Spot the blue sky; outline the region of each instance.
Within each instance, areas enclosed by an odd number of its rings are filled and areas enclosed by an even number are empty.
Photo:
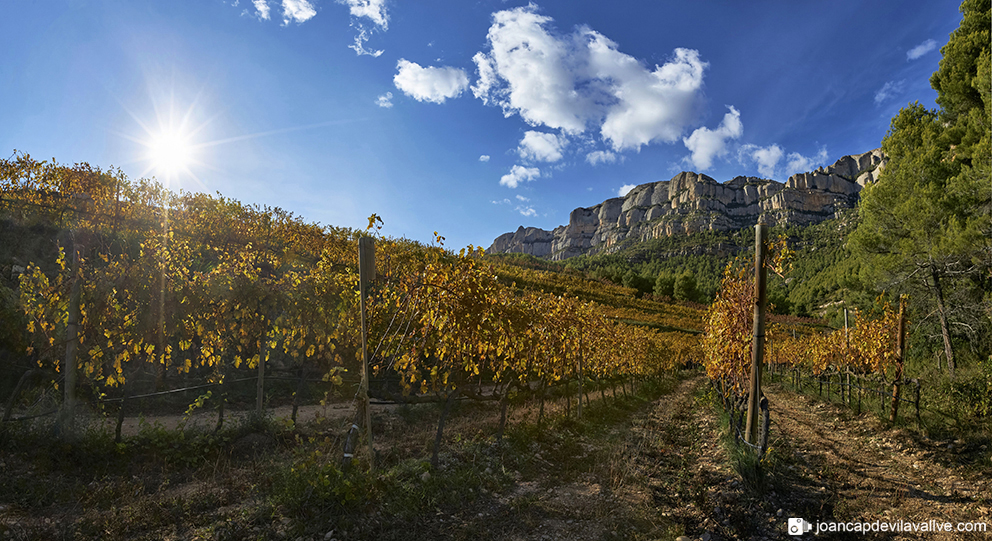
[[[313,0],[184,0],[156,1],[10,0],[0,26],[0,155],[26,152],[36,158],[120,168],[131,178],[155,176],[173,188],[214,192],[246,202],[281,207],[316,223],[361,228],[373,212],[384,218],[386,235],[430,242],[435,231],[446,237],[446,247],[488,246],[495,237],[523,225],[550,229],[567,222],[570,210],[616,196],[627,186],[669,179],[683,169],[703,172],[722,182],[740,174],[777,179],[878,147],[893,114],[912,100],[935,107],[929,80],[949,35],[960,23],[957,1],[717,1],[669,2]]]

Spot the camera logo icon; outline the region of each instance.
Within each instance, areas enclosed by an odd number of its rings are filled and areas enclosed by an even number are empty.
[[[789,518],[787,524],[788,535],[798,536],[810,531],[813,526],[802,518]]]

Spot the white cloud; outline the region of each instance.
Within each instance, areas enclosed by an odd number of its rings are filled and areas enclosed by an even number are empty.
[[[744,163],[744,156],[756,163],[758,167],[759,174],[767,178],[775,177],[775,171],[779,163],[785,154],[783,149],[777,143],[766,147],[761,147],[754,145],[745,145],[741,150],[742,157],[741,162]]]
[[[689,137],[683,139],[685,146],[690,150],[691,154],[689,158],[692,164],[697,168],[704,171],[711,167],[715,158],[727,155],[727,144],[729,140],[738,138],[744,133],[739,111],[732,106],[728,106],[730,111],[726,114],[718,127],[714,131],[704,127],[697,128]]]
[[[283,24],[288,25],[291,21],[300,24],[312,18],[316,15],[316,11],[312,4],[307,0],[282,0],[283,14]]]
[[[479,157],[479,161],[482,162],[487,162],[490,160],[490,156],[488,155],[482,155]]]
[[[392,101],[393,94],[390,92],[388,92],[379,96],[376,100],[376,104],[380,107],[386,108],[390,108],[393,106]]]
[[[519,194],[515,196],[517,200],[521,201],[522,202],[528,202],[529,200],[530,199]]]
[[[694,116],[706,63],[701,61],[696,50],[676,49],[670,61],[651,70],[634,58],[618,51],[616,43],[588,27],[580,27],[566,36],[549,29],[553,19],[537,13],[537,6],[531,5],[495,13],[488,34],[488,51],[477,53],[473,58],[478,70],[478,81],[472,88],[474,95],[485,103],[500,106],[506,116],[517,114],[531,125],[559,129],[566,135],[581,134],[590,129],[598,129],[600,137],[616,151],[635,149],[655,141],[674,142],[679,138]]]
[[[358,18],[366,18],[368,19],[383,30],[388,30],[388,15],[385,5],[385,0],[339,0],[337,2],[348,6],[352,16]]]
[[[257,12],[257,15],[260,20],[270,20],[270,8],[265,0],[253,0],[253,4]]]
[[[795,152],[788,154],[785,172],[785,176],[787,177],[797,173],[809,172],[825,164],[828,156],[826,147],[824,145],[815,156],[807,157]]]
[[[586,155],[586,161],[591,165],[597,165],[601,163],[612,163],[616,161],[617,157],[615,153],[608,151],[597,150]]]
[[[874,99],[875,104],[878,105],[887,100],[903,92],[905,85],[905,80],[898,81],[890,81],[885,83],[881,89],[876,92]]]
[[[636,187],[636,185],[632,184],[628,184],[620,187],[618,191],[618,195],[621,197],[625,197],[630,191]]]
[[[825,164],[828,158],[826,146],[821,147],[814,156],[805,156],[797,152],[786,153],[784,149],[776,144],[765,147],[761,147],[754,145],[744,145],[739,151],[739,159],[742,164],[746,164],[752,161],[756,164],[760,174],[767,178],[775,177],[777,171],[785,178],[797,173],[810,172]],[[787,159],[783,169],[778,168],[783,158]]]
[[[348,47],[355,51],[358,56],[367,55],[376,58],[383,54],[384,50],[378,49],[374,50],[366,49],[364,45],[370,39],[368,31],[363,27],[359,25],[359,32],[355,37],[353,45],[349,45]]]
[[[934,39],[929,39],[908,51],[907,52],[907,60],[915,60],[921,57],[927,53],[937,48],[937,43]]]
[[[531,181],[540,176],[540,169],[532,167],[529,168],[518,165],[514,165],[511,169],[510,173],[502,176],[500,180],[500,185],[506,186],[510,188],[515,188],[522,182]]]
[[[469,85],[466,73],[461,69],[450,67],[422,67],[418,64],[401,58],[397,64],[398,71],[393,80],[396,87],[408,95],[420,101],[427,101],[440,104],[447,99],[459,96]]]
[[[515,209],[520,212],[521,215],[529,217],[533,217],[537,215],[536,211],[532,207],[526,206],[519,206]]]
[[[562,149],[568,143],[563,137],[559,137],[554,134],[534,131],[527,131],[524,136],[519,145],[517,151],[521,158],[525,160],[537,161],[554,162],[563,158]]]

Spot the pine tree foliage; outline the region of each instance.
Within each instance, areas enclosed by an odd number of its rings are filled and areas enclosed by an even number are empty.
[[[918,313],[934,315],[920,322],[931,327],[952,375],[955,367],[956,351],[968,344],[969,352],[981,356],[989,354],[988,332],[990,328],[990,276],[992,249],[992,229],[990,225],[990,197],[992,190],[990,131],[992,70],[990,66],[990,2],[986,0],[966,0],[961,6],[963,21],[942,51],[940,67],[930,80],[938,95],[939,110],[930,110],[917,103],[909,104],[894,117],[881,149],[891,158],[879,181],[863,190],[859,210],[861,222],[851,239],[852,249],[859,255],[866,278],[886,290],[912,292]]]

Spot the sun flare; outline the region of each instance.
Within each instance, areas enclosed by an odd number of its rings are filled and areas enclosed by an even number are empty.
[[[190,166],[195,161],[194,146],[191,142],[189,137],[178,130],[165,130],[148,140],[148,157],[151,169],[167,179],[171,179],[183,172],[188,171]]]
[[[170,189],[185,188],[206,189],[197,173],[202,169],[211,168],[205,161],[211,156],[203,150],[214,143],[204,141],[208,137],[206,130],[212,119],[203,120],[201,95],[186,100],[176,94],[185,94],[173,88],[157,87],[158,91],[149,91],[148,104],[136,109],[129,108],[125,109],[142,132],[121,132],[121,136],[137,144],[133,156],[134,162],[143,164],[141,177],[152,176]]]

